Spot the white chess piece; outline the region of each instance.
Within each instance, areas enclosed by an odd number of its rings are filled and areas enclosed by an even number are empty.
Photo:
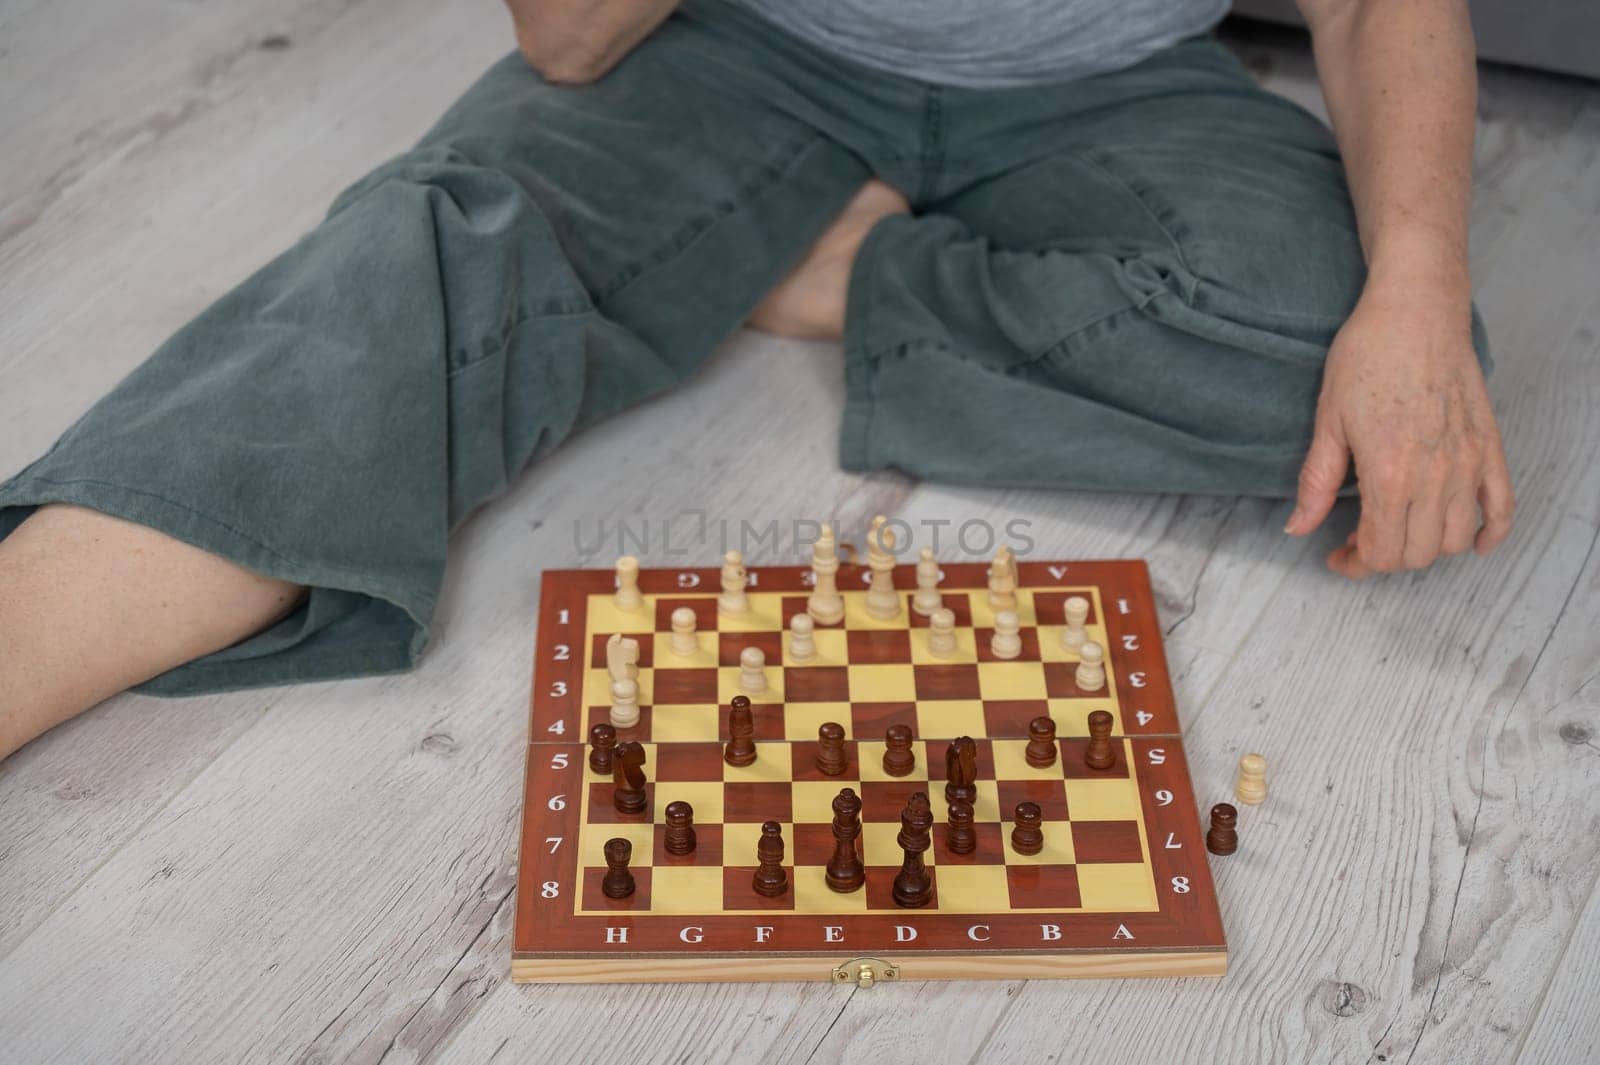
[[[1075,674],[1074,682],[1079,691],[1086,692],[1098,691],[1105,686],[1106,678],[1104,667],[1104,652],[1102,647],[1094,641],[1085,641],[1079,651],[1080,659]]]
[[[765,654],[760,648],[751,646],[743,649],[740,655],[740,671],[739,687],[742,692],[752,695],[764,694],[768,688],[765,670]]]
[[[802,613],[792,616],[790,624],[790,643],[789,652],[791,660],[798,662],[806,662],[816,657],[816,647],[814,639],[814,620],[807,614]]]
[[[1014,555],[1009,547],[1002,545],[997,551],[993,561],[988,570],[988,601],[990,606],[996,610],[1015,610],[1017,606],[1016,588],[1018,583],[1016,564]]]
[[[1090,607],[1089,600],[1080,596],[1071,596],[1064,602],[1064,614],[1066,625],[1061,634],[1061,646],[1068,651],[1077,653],[1087,639],[1087,632],[1085,626]]]
[[[895,536],[883,515],[873,518],[868,534],[867,563],[871,571],[871,582],[865,598],[865,609],[869,615],[880,620],[892,620],[900,615],[900,599],[893,582]]]
[[[936,657],[945,658],[954,654],[957,648],[957,642],[955,632],[955,615],[950,609],[941,607],[930,615],[928,646],[930,653]]]
[[[697,616],[692,608],[686,606],[674,609],[671,615],[671,635],[670,646],[674,654],[686,657],[695,655],[699,650],[699,643],[697,635]]]
[[[721,593],[718,598],[717,610],[719,615],[730,616],[742,615],[749,611],[749,605],[746,589],[748,578],[747,572],[743,564],[742,555],[738,550],[730,550],[725,554],[721,572]]]
[[[916,567],[916,589],[912,602],[913,611],[922,616],[929,616],[942,606],[942,597],[938,589],[940,574],[940,568],[931,547],[922,547]]]
[[[991,652],[995,658],[1006,660],[1019,658],[1022,648],[1019,617],[1013,610],[1001,610],[995,614],[995,625],[991,640]]]
[[[1267,791],[1265,777],[1267,766],[1265,758],[1257,753],[1249,753],[1240,758],[1235,790],[1237,801],[1249,805],[1256,805],[1262,803],[1266,797]]]
[[[807,613],[818,623],[827,625],[837,623],[842,620],[844,613],[844,601],[837,588],[836,575],[840,565],[837,555],[835,538],[831,526],[824,524],[821,528],[818,539],[813,548],[812,567],[815,578],[813,590],[807,601]]]
[[[616,563],[616,573],[617,583],[614,598],[614,604],[618,609],[630,611],[639,609],[645,603],[639,587],[640,566],[637,557],[631,556],[621,556]]]
[[[609,723],[618,729],[636,726],[640,719],[639,696],[639,687],[636,680],[629,678],[614,679],[611,686],[611,706],[609,714]]]

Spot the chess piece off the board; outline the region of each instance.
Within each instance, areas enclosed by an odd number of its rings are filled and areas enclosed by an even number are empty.
[[[916,570],[916,590],[913,596],[912,608],[917,614],[927,617],[942,606],[942,597],[938,587],[940,576],[940,568],[932,548],[924,547],[920,550]]]
[[[757,850],[758,866],[753,876],[753,888],[758,895],[771,898],[782,896],[788,889],[787,871],[784,867],[785,844],[781,832],[780,823],[773,821],[763,822]]]
[[[869,616],[880,620],[892,620],[900,615],[900,599],[893,582],[895,536],[883,515],[873,518],[867,537],[867,564],[872,575],[865,599],[865,609]]]
[[[1218,803],[1210,810],[1210,825],[1206,837],[1206,847],[1211,853],[1221,856],[1231,855],[1236,851],[1238,843],[1237,829],[1237,809],[1229,803]]]
[[[865,867],[856,850],[856,841],[862,830],[860,818],[861,800],[851,788],[842,788],[832,803],[833,818],[832,831],[835,841],[835,851],[825,869],[825,881],[830,889],[841,894],[858,890],[865,882]]]
[[[1240,759],[1237,779],[1235,785],[1235,795],[1238,802],[1248,805],[1257,805],[1263,802],[1267,794],[1266,779],[1267,764],[1265,757],[1257,753],[1248,753]]]
[[[817,624],[830,625],[839,623],[844,617],[844,601],[837,588],[836,575],[840,565],[834,533],[830,525],[823,524],[817,542],[813,545],[812,570],[814,581],[813,591],[807,598],[807,612]]]
[[[921,791],[911,795],[901,817],[901,830],[896,840],[904,854],[903,864],[893,883],[892,898],[897,905],[907,908],[921,908],[931,901],[933,893],[932,879],[925,865],[923,855],[931,845],[931,827],[934,821],[927,795]]]

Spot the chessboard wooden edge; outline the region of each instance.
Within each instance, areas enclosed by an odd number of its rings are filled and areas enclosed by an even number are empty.
[[[704,983],[779,980],[819,980],[836,982],[836,966],[852,971],[868,957],[850,954],[773,956],[713,955],[677,958],[656,956],[563,957],[513,954],[512,977],[514,983],[631,983],[686,982]],[[1063,978],[1109,979],[1139,977],[1221,977],[1227,972],[1228,954],[1226,948],[1163,952],[1098,952],[1047,954],[1013,953],[883,954],[872,957],[898,966],[898,981],[919,980]]]

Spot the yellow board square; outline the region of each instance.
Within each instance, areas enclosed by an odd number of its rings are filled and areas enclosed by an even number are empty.
[[[1113,735],[1122,734],[1123,724],[1118,704],[1103,697],[1074,699],[1054,698],[1047,700],[1048,715],[1057,723],[1057,737],[1088,737],[1087,719],[1090,713],[1096,710],[1107,710],[1113,714]]]
[[[904,858],[904,851],[896,842],[900,826],[897,822],[864,822],[861,838],[863,860],[866,865],[900,867]],[[933,851],[931,847],[924,855],[925,863],[932,864]]]
[[[867,911],[865,887],[847,893],[836,892],[827,886],[825,876],[826,866],[795,866],[792,883],[795,905],[795,912],[813,914],[852,913],[863,913]]]
[[[1056,762],[1044,768],[1037,768],[1026,763],[1027,740],[996,740],[991,741],[996,780],[1060,779],[1062,774],[1059,749]]]
[[[917,734],[946,741],[963,735],[981,739],[988,734],[982,702],[977,700],[928,700],[917,703]],[[944,746],[940,744],[933,749],[933,755],[943,758]]]
[[[1004,829],[1004,843],[1006,863],[1017,865],[1042,864],[1072,864],[1075,860],[1070,821],[1044,821],[1041,825],[1044,843],[1043,849],[1037,855],[1022,855],[1014,850],[1011,840],[1011,823],[1009,819]]]
[[[782,594],[749,592],[747,598],[750,609],[746,613],[735,615],[718,614],[717,626],[719,631],[731,633],[778,631],[782,629]]]
[[[978,663],[979,687],[981,697],[990,700],[1007,700],[1046,699],[1047,693],[1044,672],[1040,663],[1025,661],[1000,661]]]
[[[859,777],[865,781],[919,780],[926,781],[928,777],[926,744],[922,741],[913,741],[911,748],[916,760],[913,771],[901,777],[894,777],[884,771],[882,761],[887,745],[882,741],[861,741],[858,745],[858,755],[860,760]]]
[[[761,822],[728,822],[723,825],[723,853],[722,866],[727,867],[756,867],[758,863],[758,846],[761,835]],[[792,862],[794,847],[794,831],[792,823],[780,823],[785,849],[785,864]],[[713,910],[720,907],[720,892],[710,897],[707,902],[714,903]]]
[[[998,610],[989,604],[987,589],[974,591],[970,596],[972,625],[976,628],[994,628],[994,615]],[[1013,609],[1018,616],[1019,622],[1024,627],[1035,625],[1036,621],[1033,599],[1033,590],[1025,588],[1019,588],[1016,593],[1017,604]]]
[[[627,838],[633,847],[629,867],[649,866],[652,860],[654,826],[648,824],[592,824],[585,827],[580,833],[581,842],[579,860],[580,867],[590,867],[605,868],[604,845],[610,838]],[[542,840],[539,846],[543,852],[548,853],[550,844]],[[573,840],[564,840],[561,846],[575,845]]]
[[[860,781],[839,777],[837,780],[819,781],[798,781],[791,785],[792,809],[792,820],[797,823],[829,823],[833,820],[832,802],[843,788],[848,787],[860,793]]]
[[[582,705],[585,707],[607,705],[611,703],[611,680],[607,669],[590,669],[586,676]],[[653,678],[653,668],[641,668],[638,672],[638,704],[643,706],[652,704]]]
[[[872,664],[849,666],[848,671],[849,693],[851,702],[910,702],[916,699],[915,677],[912,664]]]
[[[973,629],[958,625],[954,631],[957,649],[949,655],[940,657],[929,651],[929,629],[924,627],[914,628],[910,631],[911,659],[913,664],[922,665],[970,664],[977,661],[976,638]]]
[[[996,780],[982,780],[975,781],[976,797],[974,804],[974,823],[1001,821],[1006,825],[1010,824],[1012,811],[1001,812],[999,807],[998,786]],[[947,803],[944,792],[945,784],[941,782],[933,782],[929,789],[930,806],[935,817],[936,828],[947,820]]]
[[[686,781],[658,781],[655,786],[653,807],[654,819],[657,823],[664,823],[666,806],[672,802],[681,800],[690,803],[694,811],[695,823],[709,824],[721,821],[724,813],[722,784],[718,782]]]
[[[680,655],[672,650],[672,634],[659,632],[653,636],[653,669],[691,668],[713,668],[718,666],[717,638],[715,633],[696,632],[697,651],[690,655]]]
[[[652,710],[651,734],[657,740],[663,742],[716,742],[719,738],[719,711],[717,706],[685,705],[655,706]]]
[[[655,606],[653,596],[644,596],[642,605],[632,610],[623,610],[615,606],[613,595],[608,593],[588,595],[587,608],[587,630],[589,634],[612,633],[645,633],[654,631]],[[581,649],[586,653],[589,648],[585,646]]]
[[[1076,866],[1082,907],[1085,911],[1152,911],[1157,909],[1155,888],[1150,867],[1142,863],[1087,863]]]
[[[827,723],[836,723],[843,726],[847,740],[853,738],[851,709],[848,703],[797,703],[786,704],[784,710],[785,738],[790,741],[817,741],[820,725]]]
[[[786,782],[792,779],[792,749],[789,744],[777,742],[762,742],[757,744],[757,760],[748,766],[739,767],[723,762],[723,780],[729,782],[753,783],[758,782]]]
[[[939,867],[936,874],[937,908],[940,913],[1005,913],[1011,909],[1004,865],[945,865]]]
[[[706,913],[708,908],[708,900],[720,900],[723,889],[723,869],[721,865],[712,867],[666,866],[653,868],[651,876],[650,893],[650,913]]]
[[[718,698],[720,703],[727,705],[735,695],[746,695],[753,704],[764,705],[783,703],[783,670],[770,661],[765,668],[767,690],[759,694],[754,694],[744,691],[740,686],[742,666],[720,667],[718,673]]]
[[[828,628],[815,628],[814,633],[816,656],[801,663],[794,662],[789,654],[790,636],[786,633],[783,638],[784,656],[783,665],[796,668],[803,668],[813,666],[840,666],[848,664],[847,637],[844,629]]]
[[[895,617],[888,619],[879,619],[869,614],[866,609],[866,591],[843,591],[842,596],[845,603],[844,629],[865,630],[904,629],[909,627],[909,617],[902,594],[900,600],[900,609]],[[896,591],[903,593],[903,588]]]
[[[1127,779],[1075,779],[1065,781],[1069,816],[1076,821],[1105,820],[1141,820],[1140,800],[1134,781]]]

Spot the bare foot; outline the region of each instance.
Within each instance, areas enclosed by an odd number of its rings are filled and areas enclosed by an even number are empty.
[[[842,339],[847,291],[852,266],[861,244],[873,225],[888,214],[909,214],[909,203],[890,185],[875,179],[865,184],[793,272],[771,290],[748,319],[751,327],[775,334],[808,339]]]

